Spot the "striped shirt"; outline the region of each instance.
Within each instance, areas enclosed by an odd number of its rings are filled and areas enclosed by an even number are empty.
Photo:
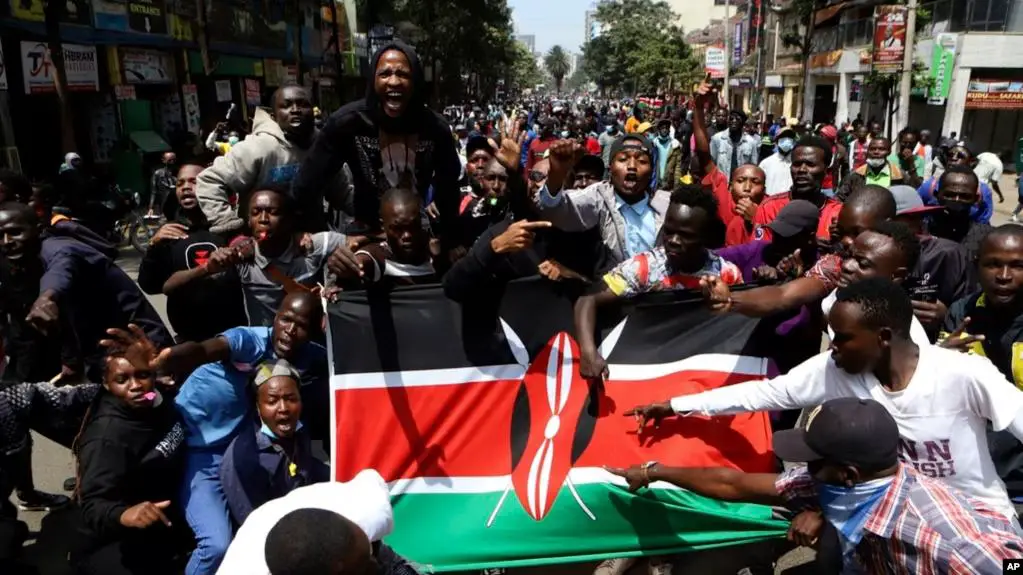
[[[963,575],[985,575],[1002,573],[1002,559],[1023,558],[1023,539],[1015,525],[985,504],[967,497],[947,484],[921,475],[910,467],[900,464],[892,484],[871,512],[864,526],[865,532],[854,554],[863,572],[873,574],[896,574],[953,573]],[[793,510],[816,509],[820,507],[815,482],[804,466],[780,474],[775,487]]]

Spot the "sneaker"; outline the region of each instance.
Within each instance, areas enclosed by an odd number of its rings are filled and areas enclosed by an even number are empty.
[[[64,491],[69,492],[74,492],[77,487],[77,479],[74,477],[70,477],[64,481],[62,486]]]
[[[65,506],[69,504],[70,500],[67,496],[55,494],[49,494],[36,490],[31,492],[21,492],[17,493],[18,505],[19,510],[24,511],[51,511]]]
[[[606,560],[600,563],[596,568],[593,575],[624,575],[636,562],[637,558],[616,558]]]
[[[480,575],[505,575],[508,571],[504,568],[489,568],[481,570]]]

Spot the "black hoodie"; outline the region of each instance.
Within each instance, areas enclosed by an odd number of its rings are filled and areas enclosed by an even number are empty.
[[[184,432],[171,398],[164,396],[160,405],[152,408],[132,409],[108,392],[100,392],[78,443],[80,506],[84,539],[81,550],[85,553],[110,542],[130,540],[138,544],[137,549],[143,554],[166,548],[172,535],[162,523],[143,529],[134,529],[121,526],[120,517],[127,508],[142,502],[178,501],[182,476],[182,459]],[[164,512],[177,524],[173,505]]]
[[[344,163],[349,165],[352,175],[354,190],[354,218],[363,225],[376,230],[379,226],[379,205],[382,194],[395,185],[385,176],[385,171],[401,172],[405,162],[412,160],[412,155],[403,150],[396,156],[388,155],[386,163],[382,157],[380,141],[381,134],[387,134],[391,142],[403,140],[411,148],[414,141],[414,186],[426,202],[429,189],[433,187],[432,197],[440,213],[440,227],[450,226],[458,215],[460,163],[450,128],[443,117],[426,107],[424,75],[418,57],[412,49],[401,41],[395,40],[381,48],[373,58],[371,68],[374,72],[383,53],[390,50],[399,50],[407,56],[413,72],[412,95],[405,112],[400,118],[391,118],[384,113],[374,87],[375,73],[371,75],[365,99],[350,103],[330,115],[292,183],[292,193],[304,213],[307,226],[322,230],[325,224],[322,205],[325,182],[332,181]]]

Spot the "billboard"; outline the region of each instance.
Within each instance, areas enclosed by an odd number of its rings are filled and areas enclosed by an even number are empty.
[[[907,10],[907,6],[895,5],[886,5],[875,7],[875,26],[873,42],[873,57],[872,68],[874,72],[887,74],[902,72],[905,53]]]
[[[967,94],[965,108],[970,109],[992,109],[1019,110],[1023,109],[1023,81],[995,80],[971,79]]]
[[[725,49],[717,47],[708,47],[705,51],[705,71],[710,74],[712,78],[724,78],[725,74],[726,58]]]

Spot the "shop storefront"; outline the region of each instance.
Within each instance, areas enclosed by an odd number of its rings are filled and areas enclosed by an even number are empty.
[[[216,61],[216,66],[211,77],[203,76],[202,57],[198,51],[188,51],[188,64],[193,82],[196,86],[203,134],[207,134],[220,122],[226,120],[233,104],[235,111],[231,115],[231,122],[244,124],[237,128],[247,128],[256,105],[262,105],[268,102],[263,96],[264,59],[223,54],[218,54]],[[258,94],[259,102],[255,102]]]
[[[1001,156],[1007,166],[1012,165],[1011,158],[1017,140],[1023,132],[1023,69],[1013,70],[996,70],[974,69],[966,96],[963,129],[963,134],[969,134],[970,140],[979,150],[993,152]]]

